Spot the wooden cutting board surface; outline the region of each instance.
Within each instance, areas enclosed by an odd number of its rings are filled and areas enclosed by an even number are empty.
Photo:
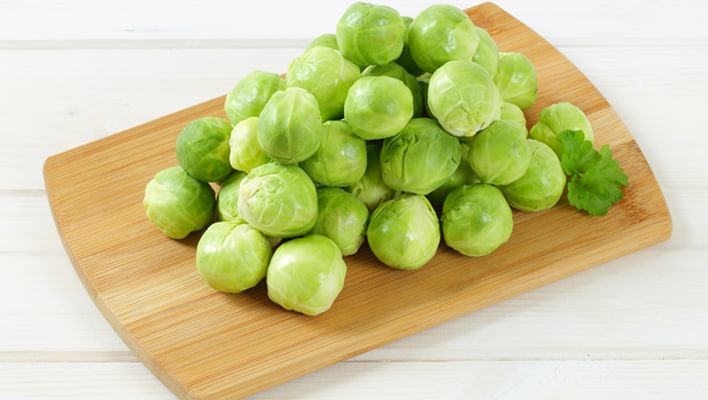
[[[348,273],[343,291],[330,310],[314,318],[283,310],[268,300],[264,284],[242,294],[223,294],[210,289],[199,276],[195,266],[195,248],[200,235],[194,234],[179,242],[165,237],[146,219],[142,203],[144,186],[159,170],[177,164],[174,151],[176,137],[185,124],[200,116],[223,116],[223,96],[46,159],[44,170],[47,194],[61,238],[83,285],[109,322],[137,356],[181,399],[230,399],[244,397],[500,301],[670,238],[672,225],[665,199],[641,150],[610,105],[581,72],[547,42],[494,4],[486,3],[466,10],[474,22],[489,31],[503,51],[520,51],[536,65],[540,93],[536,105],[526,112],[530,127],[542,108],[555,102],[570,101],[585,111],[594,126],[597,144],[608,143],[630,180],[624,198],[604,217],[591,217],[570,207],[564,200],[551,211],[536,213],[515,213],[515,228],[510,240],[490,256],[475,259],[462,256],[442,246],[432,262],[417,271],[398,271],[382,266],[365,247],[358,255],[347,257]]]

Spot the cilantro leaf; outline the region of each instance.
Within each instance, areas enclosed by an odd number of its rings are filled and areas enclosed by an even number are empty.
[[[608,145],[603,145],[599,152],[594,149],[590,141],[585,140],[582,131],[569,131],[560,134],[558,138],[563,150],[561,157],[561,167],[568,176],[567,191],[568,200],[571,205],[594,216],[605,215],[611,206],[623,197],[622,186],[628,186],[628,179],[623,170],[615,160]]]

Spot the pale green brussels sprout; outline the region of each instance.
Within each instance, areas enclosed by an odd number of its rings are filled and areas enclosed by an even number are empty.
[[[532,155],[530,164],[524,175],[510,184],[499,187],[511,206],[519,210],[532,212],[550,209],[560,200],[566,185],[566,176],[556,155],[548,145],[530,138],[528,142]]]
[[[523,110],[528,108],[535,103],[538,95],[538,89],[536,72],[534,66],[528,58],[523,54],[515,52],[501,52],[499,56],[496,74],[494,76],[494,81],[498,88],[504,101],[515,104]]]
[[[562,156],[562,147],[558,140],[558,136],[566,130],[582,131],[586,140],[593,142],[594,138],[593,128],[584,112],[576,106],[568,102],[560,102],[546,107],[540,112],[537,123],[529,130],[529,137],[536,140],[543,142],[552,148],[559,158]]]
[[[479,64],[493,77],[496,73],[499,60],[499,52],[498,47],[495,41],[488,32],[488,31],[481,27],[475,26],[477,32],[480,40],[477,48],[472,58],[473,61]]]
[[[477,134],[471,142],[468,157],[469,162],[473,170],[483,183],[498,185],[506,185],[520,178],[525,172],[531,162],[531,152],[525,135],[524,128],[515,123],[499,120],[493,123],[487,128]]]
[[[259,117],[249,117],[235,124],[232,130],[229,141],[230,151],[229,161],[231,166],[236,170],[247,172],[260,165],[270,162],[270,159],[262,150],[258,142],[257,130]]]
[[[422,195],[402,193],[398,196],[384,202],[377,207],[371,215],[367,231],[367,236],[369,247],[379,261],[392,268],[408,270],[418,269],[427,263],[436,254],[440,241],[440,228],[437,214],[426,197]]]
[[[528,136],[527,121],[523,110],[516,105],[508,102],[504,102],[501,109],[501,113],[498,119],[510,122],[516,123],[523,127],[524,137],[525,138]]]
[[[379,141],[369,141],[366,146],[367,152],[367,165],[366,170],[362,178],[356,183],[346,189],[357,198],[364,202],[364,203],[371,212],[381,203],[394,197],[395,191],[386,185],[383,180],[381,171],[380,158],[382,143]]]
[[[283,238],[299,236],[304,234],[311,230],[317,220],[317,198],[316,187],[310,178],[300,167],[275,163],[269,163],[255,168],[242,179],[238,195],[238,214],[252,226],[268,236]]]
[[[447,62],[453,60],[472,60],[480,40],[478,32],[469,17],[460,9],[454,6],[445,4],[435,4],[421,11],[414,19],[409,28],[408,41],[411,57],[422,70],[432,73]]]
[[[273,94],[277,91],[285,89],[286,85],[285,80],[277,73],[256,70],[249,73],[240,79],[231,91],[227,94],[224,105],[224,110],[229,121],[233,124],[252,116],[258,116],[267,102]]]
[[[369,210],[363,202],[350,193],[340,188],[332,187],[321,187],[317,189],[318,209],[317,222],[309,234],[319,234],[327,237],[336,243],[343,255],[353,255],[357,252],[365,240],[366,231],[369,215]]]
[[[241,182],[246,175],[245,172],[236,170],[222,183],[217,194],[217,206],[216,210],[218,219],[222,221],[234,221],[240,219],[238,212],[238,195]]]
[[[300,167],[307,172],[315,183],[319,185],[341,187],[352,185],[359,181],[365,173],[367,164],[366,141],[355,134],[347,122],[342,120],[331,120],[323,123],[321,145],[312,156],[300,163]]]
[[[263,234],[242,221],[219,221],[210,225],[202,235],[197,245],[196,252],[196,263],[198,271],[207,284],[214,289],[228,293],[238,293],[256,286],[265,276],[272,252],[270,244]]]
[[[269,158],[284,164],[296,164],[312,156],[320,146],[322,121],[318,103],[315,97],[305,89],[296,87],[290,87],[282,91],[276,92],[267,103],[260,115],[257,128],[257,139],[262,150]]]
[[[355,134],[366,140],[382,139],[397,134],[412,118],[414,110],[413,97],[408,87],[400,80],[386,76],[366,76],[361,78],[353,84],[347,95],[344,106],[344,117],[353,129]]]
[[[272,301],[285,309],[294,311],[311,316],[316,316],[330,309],[343,288],[347,270],[346,265],[340,250],[332,240],[324,236],[314,234],[293,239],[285,242],[278,246],[273,253],[266,274],[267,294]]]
[[[365,67],[369,65],[383,65],[396,60],[401,54],[404,44],[405,24],[399,13],[394,9],[388,6],[363,2],[355,2],[347,8],[336,25],[336,35],[338,47],[345,57],[361,67]]]
[[[483,256],[489,254],[508,241],[513,231],[513,213],[502,192],[494,186],[486,184],[473,184],[459,187],[450,193],[445,200],[440,217],[444,242],[450,247],[465,256]]]
[[[462,152],[461,153],[461,160],[459,166],[448,180],[427,195],[426,196],[433,206],[441,206],[449,193],[461,186],[467,184],[482,183],[478,176],[474,173],[468,160],[469,145],[466,143],[461,143]]]
[[[227,178],[233,170],[230,164],[230,148],[229,143],[232,127],[230,123],[224,119],[215,117],[202,117],[192,121],[185,126],[178,136],[176,143],[176,154],[179,165],[194,178],[204,182],[220,182]]]
[[[318,36],[310,42],[306,50],[314,47],[321,46],[328,47],[333,49],[338,50],[337,40],[336,38],[336,34],[332,33],[325,33]]]
[[[161,231],[167,236],[174,239],[183,239],[193,232],[201,229],[213,220],[216,205],[215,192],[209,184],[195,179],[180,167],[176,166],[164,169],[157,173],[147,184],[144,191],[143,205],[149,220]]]
[[[288,87],[298,87],[306,89],[315,97],[318,103],[322,120],[342,119],[344,103],[348,91],[352,84],[360,78],[360,68],[356,65],[343,57],[339,51],[328,47],[317,46],[309,49],[292,61],[286,75],[286,82]]]
[[[459,140],[442,129],[435,120],[428,118],[413,118],[400,133],[384,140],[381,152],[381,168],[383,180],[386,185],[394,190],[424,195],[429,193],[448,180],[457,169],[460,163],[462,150]]]
[[[372,65],[368,67],[362,72],[362,76],[387,76],[398,79],[408,87],[413,97],[414,110],[413,115],[415,117],[419,117],[423,115],[424,109],[424,98],[421,87],[416,78],[400,65],[394,62],[384,65]]]
[[[407,16],[402,16],[406,29],[404,36],[404,45],[400,56],[395,62],[405,68],[408,72],[416,77],[421,75],[425,72],[418,66],[412,58],[410,54],[409,37],[410,26],[414,18]]]

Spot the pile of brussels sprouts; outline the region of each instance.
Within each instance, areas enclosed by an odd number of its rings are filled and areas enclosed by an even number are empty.
[[[524,111],[536,101],[538,90],[535,68],[522,53],[501,52],[488,32],[474,24],[463,11],[450,5],[434,4],[412,19],[387,6],[358,2],[348,8],[336,25],[336,33],[321,35],[291,63],[285,75],[257,70],[245,75],[225,97],[225,117],[201,117],[187,124],[176,139],[177,165],[159,172],[146,186],[144,200],[147,216],[166,235],[177,240],[204,228],[196,249],[196,267],[208,285],[219,291],[237,293],[253,287],[265,279],[269,298],[284,308],[313,316],[328,310],[343,287],[346,273],[345,256],[357,253],[365,241],[375,257],[388,267],[410,270],[420,268],[433,258],[442,242],[465,256],[486,256],[510,239],[513,227],[512,208],[529,212],[551,209],[562,197],[567,179],[560,162],[559,133],[569,130],[580,132],[592,143],[592,127],[583,112],[569,102],[549,105],[529,132]]]

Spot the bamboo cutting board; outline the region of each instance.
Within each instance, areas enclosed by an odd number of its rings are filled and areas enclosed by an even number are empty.
[[[503,51],[520,51],[536,65],[540,92],[536,105],[526,112],[530,126],[545,105],[568,100],[585,111],[594,127],[597,143],[608,143],[631,181],[624,198],[605,217],[591,217],[574,209],[564,201],[548,212],[515,214],[515,230],[510,240],[490,256],[475,259],[462,256],[442,246],[433,261],[417,271],[398,271],[382,266],[365,247],[358,255],[347,257],[348,273],[343,291],[330,310],[316,318],[285,311],[268,300],[264,284],[238,295],[220,293],[210,289],[199,277],[194,258],[198,233],[179,242],[165,237],[146,219],[142,204],[144,185],[162,168],[176,165],[175,139],[185,124],[200,116],[222,116],[223,96],[49,158],[44,167],[46,189],[59,233],[80,279],[93,300],[124,341],[164,384],[182,399],[230,399],[244,397],[532,289],[670,238],[672,227],[669,211],[657,182],[638,145],[603,96],[568,60],[534,32],[493,4],[487,3],[466,10],[474,22],[489,31]]]

